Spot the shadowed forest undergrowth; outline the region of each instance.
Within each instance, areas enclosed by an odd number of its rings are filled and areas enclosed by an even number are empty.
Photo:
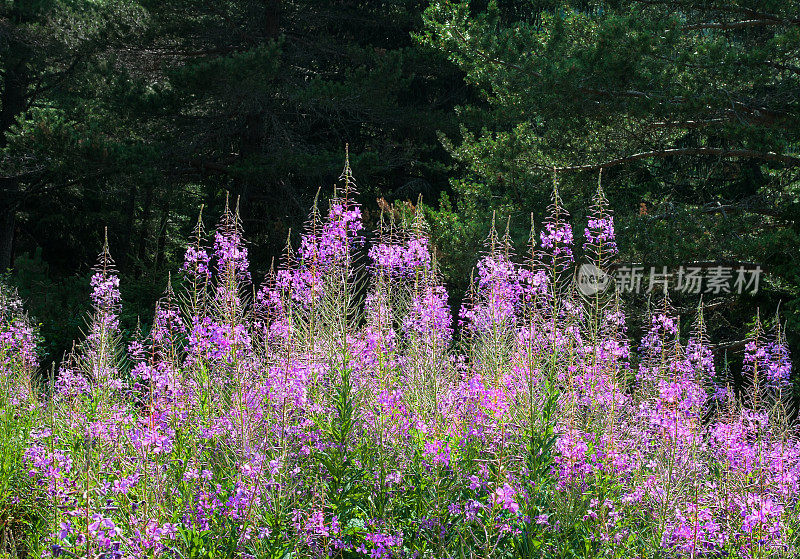
[[[348,165],[324,215],[314,206],[299,248],[288,247],[284,259],[255,290],[237,213],[227,208],[212,236],[199,224],[187,248],[178,289],[170,286],[156,307],[152,329],[124,348],[121,341],[119,281],[106,245],[91,281],[93,309],[84,338],[47,379],[37,377],[37,335],[12,292],[3,292],[0,307],[0,550],[13,557],[382,557],[737,557],[758,558],[795,556],[797,548],[800,445],[784,402],[791,366],[780,322],[768,330],[758,323],[747,343],[743,372],[749,386],[739,394],[726,385],[727,373],[710,352],[701,305],[685,337],[666,297],[652,305],[648,332],[635,348],[627,336],[625,312],[613,289],[586,298],[572,282],[576,258],[605,269],[617,255],[613,220],[599,186],[582,241],[577,242],[555,188],[547,221],[531,233],[529,251],[515,255],[508,237],[492,229],[458,318],[458,336],[422,214],[382,219],[373,243],[367,245]]]

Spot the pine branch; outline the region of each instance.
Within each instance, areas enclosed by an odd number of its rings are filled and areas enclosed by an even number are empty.
[[[572,166],[556,167],[554,168],[548,165],[539,164],[533,165],[537,168],[553,170],[557,172],[576,171],[595,171],[643,159],[679,156],[704,155],[715,156],[722,158],[726,157],[758,159],[766,161],[778,162],[790,167],[800,167],[800,158],[788,155],[771,152],[762,152],[751,150],[731,150],[719,148],[672,148],[670,149],[656,150],[638,153],[598,163]]]

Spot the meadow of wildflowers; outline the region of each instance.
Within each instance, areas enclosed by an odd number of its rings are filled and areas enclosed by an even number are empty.
[[[746,392],[734,393],[715,369],[700,309],[685,340],[667,299],[653,304],[646,336],[634,346],[627,336],[625,312],[614,291],[583,297],[571,281],[576,258],[585,257],[602,269],[617,255],[613,221],[599,188],[582,242],[576,239],[556,191],[547,218],[524,255],[514,255],[509,238],[493,229],[476,268],[471,289],[458,314],[458,337],[422,215],[385,221],[368,244],[348,167],[325,216],[315,206],[302,240],[255,289],[236,211],[226,210],[214,235],[207,235],[199,221],[181,269],[180,289],[169,287],[157,305],[151,331],[122,348],[119,283],[106,245],[91,280],[93,309],[85,337],[52,373],[37,381],[36,333],[10,291],[0,296],[0,554],[21,557],[243,557],[266,558],[337,557],[411,558],[524,557],[789,557],[798,554],[800,447],[783,402],[791,366],[781,330],[754,329],[745,351]]]

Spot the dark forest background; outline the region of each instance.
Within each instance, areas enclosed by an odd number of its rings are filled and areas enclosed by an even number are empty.
[[[440,1],[118,0],[0,0],[0,263],[40,324],[49,361],[57,360],[79,334],[88,305],[88,277],[107,226],[110,246],[121,274],[127,331],[148,319],[171,271],[180,267],[184,245],[202,205],[205,224],[213,228],[228,194],[238,200],[257,282],[284,248],[289,230],[300,231],[318,189],[327,197],[341,170],[346,142],[368,220],[373,225],[382,207],[408,208],[422,200],[445,277],[457,306],[494,213],[511,219],[511,233],[522,253],[532,216],[540,224],[557,170],[562,195],[580,233],[599,170],[616,218],[622,261],[674,267],[694,261],[757,262],[767,271],[757,296],[706,295],[707,318],[719,360],[737,360],[757,307],[770,320],[779,307],[795,357],[800,356],[800,4],[795,0],[562,2],[555,0]],[[674,305],[688,318],[700,298],[676,297]],[[645,295],[628,302],[633,311],[645,306]],[[643,313],[633,312],[634,330]]]

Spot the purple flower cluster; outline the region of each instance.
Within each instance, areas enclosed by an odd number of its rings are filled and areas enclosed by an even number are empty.
[[[209,266],[210,258],[206,250],[202,248],[198,248],[193,246],[189,246],[186,251],[184,260],[183,269],[190,277],[207,280],[211,278],[211,270]]]
[[[452,337],[452,317],[448,301],[448,294],[443,285],[424,285],[411,301],[409,310],[403,321],[403,331],[407,334],[414,334],[439,341],[442,347],[447,347]]]
[[[384,271],[391,276],[402,276],[413,275],[417,272],[425,269],[431,265],[431,257],[427,237],[415,237],[403,244],[380,243],[373,246],[369,251],[369,255],[377,270]]]
[[[591,246],[595,246],[600,248],[607,254],[612,255],[618,252],[615,236],[613,217],[609,215],[602,217],[589,219],[587,227],[585,230],[585,239],[584,248],[586,249]]]
[[[486,331],[496,327],[507,321],[514,321],[521,310],[521,306],[526,289],[522,275],[524,271],[503,254],[490,254],[481,259],[477,265],[478,276],[476,283],[474,300],[462,308],[461,315],[462,322],[470,328],[476,331]]]
[[[761,382],[765,387],[780,388],[788,386],[791,372],[791,363],[788,348],[785,341],[779,333],[772,339],[766,339],[758,329],[745,346],[744,369],[754,383]]]
[[[37,347],[34,329],[23,320],[13,320],[15,321],[4,322],[0,331],[0,367],[7,371],[13,366],[22,368],[28,371],[35,369],[38,365]]]
[[[90,284],[92,288],[91,299],[96,310],[96,327],[104,328],[110,331],[117,331],[119,327],[118,318],[118,308],[120,303],[121,297],[119,289],[119,278],[112,272],[106,273],[100,272],[96,272],[91,278]]]
[[[36,331],[23,312],[22,304],[15,292],[0,284],[0,390],[5,392],[0,397],[0,405],[6,400],[12,404],[19,405],[25,402],[30,402],[34,395],[31,385],[31,378],[37,367],[39,358]]]
[[[333,263],[341,263],[353,257],[353,248],[365,244],[361,233],[363,226],[360,206],[345,199],[334,199],[331,204],[328,216],[323,224],[314,224],[310,233],[303,236],[299,250],[300,257],[305,263],[323,267],[327,267]]]
[[[585,252],[594,260],[596,265],[603,267],[612,257],[618,253],[613,216],[609,210],[607,201],[599,181],[598,188],[595,194],[588,219],[587,227],[583,230],[585,241],[583,247]]]
[[[216,231],[214,238],[214,255],[216,259],[218,272],[221,275],[228,273],[232,273],[236,274],[245,281],[249,281],[250,277],[248,269],[247,249],[244,245],[240,234],[237,229],[226,231]],[[195,255],[198,274],[203,270],[202,251],[199,255]],[[190,256],[189,250],[186,251],[187,263]]]
[[[574,260],[572,248],[573,240],[573,234],[571,225],[567,223],[545,223],[544,228],[540,234],[541,238],[541,247],[554,259],[560,257],[569,261]]]

